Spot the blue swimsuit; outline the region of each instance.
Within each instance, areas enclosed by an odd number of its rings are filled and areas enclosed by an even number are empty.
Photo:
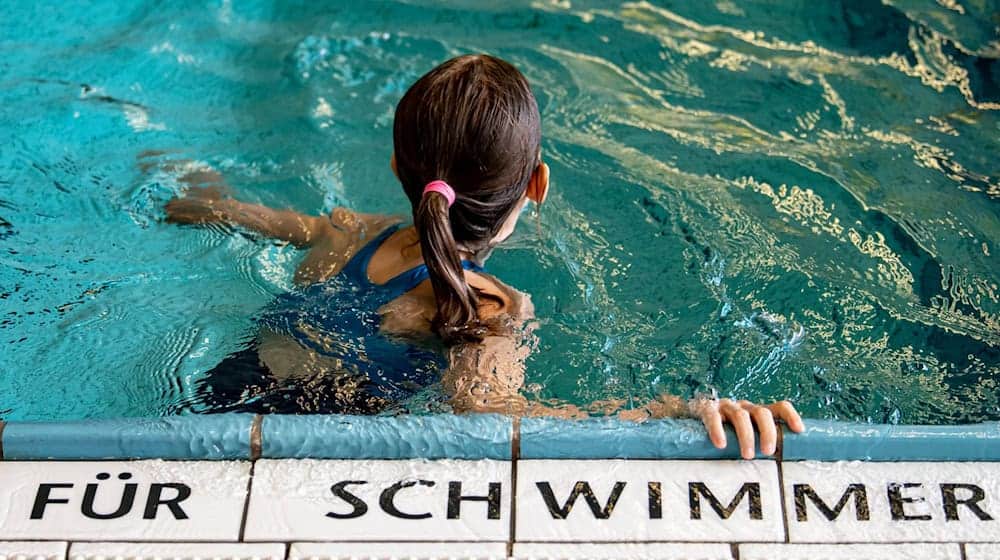
[[[374,254],[389,237],[401,228],[402,224],[397,224],[389,227],[364,246],[345,266],[335,278],[346,278],[362,289],[366,289],[372,292],[372,300],[379,302],[378,308],[410,291],[429,278],[429,272],[425,264],[421,264],[407,271],[403,272],[381,285],[372,283],[368,278],[367,269]],[[484,272],[483,268],[471,261],[462,260],[463,269],[475,272]]]
[[[380,333],[379,309],[417,286],[430,276],[424,264],[396,276],[384,284],[375,284],[368,278],[367,270],[373,254],[402,224],[397,224],[386,229],[368,243],[333,278],[279,296],[263,312],[258,322],[262,328],[294,338],[300,344],[331,360],[337,367],[318,376],[276,380],[260,362],[253,347],[228,357],[209,373],[206,383],[212,387],[206,392],[212,410],[245,410],[271,412],[376,413],[411,396],[437,381],[446,365],[439,351],[418,347],[411,342]],[[462,261],[465,270],[483,272],[482,267],[470,261]],[[238,403],[219,402],[234,400],[222,396],[229,393]]]

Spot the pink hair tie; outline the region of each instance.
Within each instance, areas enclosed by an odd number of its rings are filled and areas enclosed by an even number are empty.
[[[434,192],[440,194],[446,198],[449,208],[453,205],[456,199],[456,194],[452,187],[442,180],[436,180],[427,184],[424,188],[422,196],[426,196],[430,192]]]

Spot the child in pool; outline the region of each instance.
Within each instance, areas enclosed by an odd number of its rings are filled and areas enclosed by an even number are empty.
[[[409,373],[415,360],[435,361],[447,356],[439,378],[454,412],[496,412],[517,415],[585,416],[584,412],[572,406],[552,407],[530,401],[521,394],[528,346],[524,326],[534,313],[529,298],[481,269],[492,248],[510,236],[526,203],[543,204],[549,185],[549,168],[540,158],[540,114],[525,77],[509,63],[487,55],[469,55],[448,60],[419,79],[405,94],[394,113],[394,152],[390,164],[413,208],[413,225],[401,226],[396,218],[337,208],[328,216],[311,216],[240,202],[211,189],[191,189],[186,197],[172,200],[166,206],[168,221],[187,224],[224,223],[243,227],[309,249],[294,276],[302,291],[282,296],[264,315],[254,349],[228,357],[213,374],[216,380],[251,370],[271,379],[297,378],[299,385],[323,385],[323,398],[297,393],[284,395],[302,410],[378,413],[406,394],[408,387],[435,382],[422,373]],[[629,420],[689,414],[702,419],[715,446],[725,447],[724,421],[733,423],[744,458],[754,457],[756,424],[763,454],[773,454],[776,443],[775,419],[785,421],[793,431],[803,430],[801,418],[788,401],[762,406],[743,401],[700,399],[687,404],[677,397],[663,396],[639,408],[618,412]],[[201,171],[183,177],[191,186],[220,183],[217,173]],[[398,342],[435,338],[444,345],[436,353]],[[277,385],[277,393],[296,384]]]

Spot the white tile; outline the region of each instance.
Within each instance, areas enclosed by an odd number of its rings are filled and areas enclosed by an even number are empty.
[[[399,542],[397,543],[295,543],[290,546],[289,560],[351,560],[363,558],[373,560],[410,558],[423,560],[452,559],[474,560],[487,559],[506,559],[506,543],[427,543]]]
[[[98,560],[117,559],[140,560],[216,560],[220,559],[235,560],[285,560],[285,545],[280,543],[139,543],[73,543],[70,548],[69,560]]]
[[[208,462],[120,461],[116,462],[0,462],[0,539],[130,540],[237,540],[249,476],[249,462]]]
[[[816,462],[783,462],[786,505],[791,542],[987,542],[1000,540],[1000,463],[906,463]]]
[[[525,460],[518,462],[518,474],[516,536],[518,540],[537,542],[569,541],[586,542],[658,541],[718,542],[749,541],[782,541],[784,537],[776,464],[772,461],[603,461]],[[617,490],[617,501],[612,503]]]
[[[989,544],[965,544],[966,560],[995,560],[1000,559],[1000,543],[993,543]]]
[[[728,544],[659,543],[635,544],[620,543],[580,544],[550,543],[515,543],[513,553],[515,558],[529,558],[533,560],[594,559],[632,559],[655,560],[732,560],[731,550]]]
[[[32,542],[0,541],[0,560],[63,560],[66,556],[67,546],[67,542]]]
[[[506,461],[346,460],[306,460],[259,460],[256,465],[245,535],[246,540],[375,541],[506,541],[509,533],[511,492],[511,463]],[[451,494],[479,499],[450,500]]]
[[[743,544],[739,545],[740,560],[961,560],[960,544],[910,544],[847,544],[843,545],[821,544]]]

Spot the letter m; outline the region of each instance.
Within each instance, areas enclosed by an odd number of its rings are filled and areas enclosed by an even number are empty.
[[[802,522],[807,521],[807,512],[806,497],[810,500],[829,522],[838,518],[853,494],[854,505],[857,521],[869,521],[870,513],[866,487],[862,484],[855,484],[849,485],[836,505],[832,509],[822,500],[809,484],[793,484],[793,492],[797,521]]]
[[[692,519],[701,519],[701,497],[705,498],[721,519],[728,519],[739,505],[745,496],[749,495],[749,511],[750,519],[759,520],[763,519],[760,487],[759,483],[744,483],[728,506],[724,506],[703,482],[690,482],[689,487],[689,498],[690,514]]]

